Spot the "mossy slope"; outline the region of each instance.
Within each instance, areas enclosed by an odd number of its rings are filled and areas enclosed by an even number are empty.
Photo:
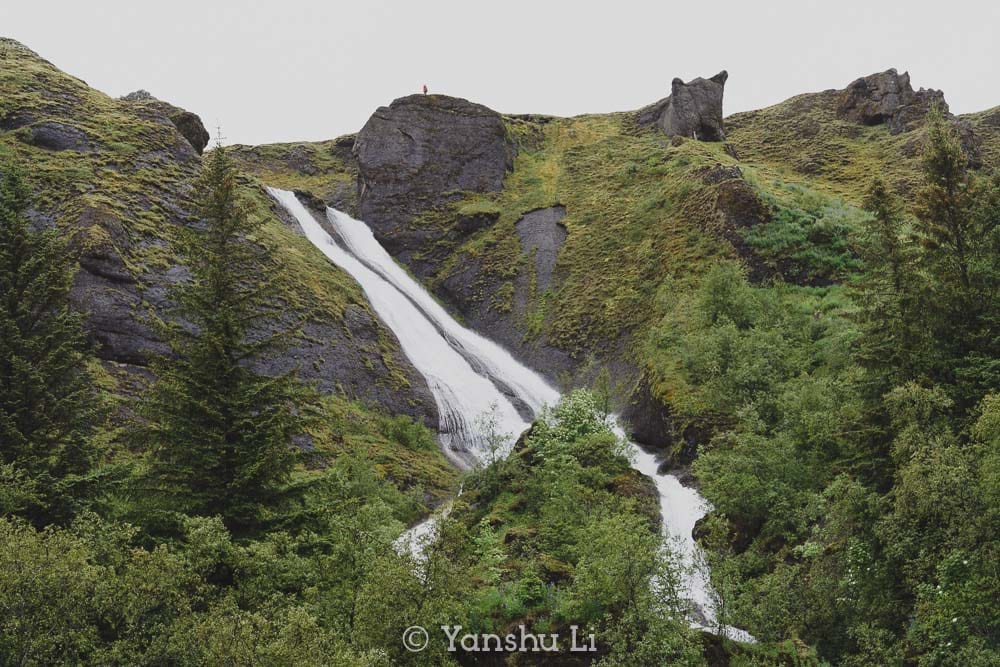
[[[169,285],[187,276],[174,247],[180,227],[194,222],[192,191],[200,166],[199,156],[156,105],[112,99],[59,69],[16,41],[0,38],[0,159],[22,170],[35,195],[30,213],[39,225],[63,228],[80,254],[81,268],[73,294],[74,304],[89,313],[89,330],[103,364],[103,389],[125,401],[138,392],[148,376],[145,367],[151,355],[165,351],[152,323],[169,312]],[[408,447],[397,426],[384,409],[407,413],[436,426],[433,402],[424,382],[401,353],[394,335],[373,315],[358,285],[330,264],[295,230],[284,223],[256,177],[247,176],[241,185],[254,215],[265,219],[258,241],[274,248],[273,265],[266,269],[277,299],[287,305],[289,324],[300,324],[301,331],[286,348],[262,363],[262,370],[298,367],[303,378],[318,382],[326,394],[324,425],[314,436],[315,451],[323,455],[362,445],[386,475],[403,487],[423,489],[421,501],[434,501],[449,491],[454,479],[437,447]],[[409,429],[424,429],[411,421]]]

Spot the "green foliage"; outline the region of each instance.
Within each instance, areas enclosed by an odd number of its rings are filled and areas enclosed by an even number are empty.
[[[217,519],[187,519],[183,528],[183,540],[175,545],[145,549],[132,546],[137,530],[126,525],[111,524],[89,515],[69,529],[48,529],[42,532],[15,521],[0,519],[0,660],[6,664],[82,664],[147,665],[168,663],[187,665],[262,664],[299,665],[388,665],[377,652],[352,651],[343,635],[322,620],[322,606],[311,601],[306,582],[321,572],[315,569],[331,561],[317,559],[306,569],[299,551],[306,545],[279,534],[264,542],[238,547]],[[232,586],[220,585],[220,576],[229,572]],[[257,574],[269,566],[266,580]]]
[[[686,626],[684,605],[678,597],[679,567],[655,526],[658,513],[655,492],[629,467],[626,444],[615,435],[595,396],[579,389],[563,397],[559,404],[546,410],[511,456],[475,473],[466,483],[465,491],[450,516],[475,532],[471,549],[471,575],[480,582],[467,609],[471,632],[502,632],[527,619],[534,632],[558,632],[568,642],[570,624],[595,633],[599,645],[606,648],[605,664],[658,664],[675,660],[680,664],[700,664],[700,652]]]
[[[935,665],[990,664],[997,660],[998,616],[989,606],[998,596],[996,525],[997,517],[996,392],[994,316],[998,283],[995,189],[970,173],[949,124],[932,116],[927,134],[924,181],[912,221],[890,188],[876,180],[864,201],[871,215],[852,226],[852,248],[863,263],[849,289],[805,290],[783,286],[750,287],[734,267],[715,267],[699,280],[668,284],[663,291],[664,320],[653,331],[647,354],[656,388],[669,398],[679,422],[698,426],[700,455],[693,468],[716,512],[703,526],[716,585],[724,601],[722,617],[770,643],[799,637],[817,648],[819,656],[843,665]]]
[[[293,465],[293,437],[304,432],[304,416],[310,409],[308,395],[292,373],[271,377],[258,376],[250,364],[281,339],[279,306],[262,275],[267,252],[249,239],[261,223],[250,215],[238,195],[235,169],[221,146],[211,153],[199,184],[199,204],[206,228],[189,230],[182,245],[193,279],[178,286],[174,294],[184,321],[168,328],[174,358],[161,360],[156,369],[158,377],[146,405],[150,422],[147,435],[152,457],[150,479],[155,489],[171,509],[202,515],[221,514],[229,526],[247,528],[259,520],[261,505],[271,502],[288,478]]]
[[[841,281],[858,269],[859,263],[848,242],[850,235],[857,227],[863,217],[857,209],[799,186],[784,186],[791,195],[791,201],[786,203],[768,195],[772,207],[776,212],[772,220],[765,224],[751,227],[742,232],[747,244],[757,252],[768,266],[787,280],[802,284],[827,284]]]
[[[923,314],[923,325],[931,331],[935,341],[937,354],[931,359],[921,359],[920,367],[933,381],[953,384],[958,408],[969,409],[986,393],[1000,388],[1000,371],[995,360],[1000,356],[1000,339],[994,330],[1000,297],[1000,212],[994,183],[981,184],[967,169],[967,161],[953,127],[936,114],[931,120],[924,157],[925,184],[917,194],[915,240],[919,248],[918,262],[926,279],[920,285],[922,298],[919,304]]]
[[[61,234],[56,229],[33,230],[27,216],[28,193],[18,173],[7,166],[0,174],[0,467],[0,513],[25,515],[38,524],[67,521],[77,511],[93,480],[87,477],[98,455],[92,440],[103,414],[88,369],[82,316],[70,310],[68,298],[77,266]]]

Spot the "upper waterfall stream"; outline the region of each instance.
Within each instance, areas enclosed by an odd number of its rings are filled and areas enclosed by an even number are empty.
[[[534,371],[523,365],[501,346],[460,325],[385,251],[366,224],[334,209],[327,209],[327,219],[337,238],[337,242],[291,192],[268,187],[269,193],[296,219],[308,239],[335,264],[350,274],[360,285],[376,313],[395,334],[406,357],[425,378],[438,406],[442,447],[451,460],[464,469],[488,459],[487,445],[475,422],[479,416],[494,411],[498,432],[506,435],[503,456],[544,406],[556,404],[561,394]],[[684,487],[674,475],[660,472],[656,456],[634,445],[632,466],[655,481],[659,496],[664,532],[672,541],[686,568],[683,593],[704,617],[699,625],[716,630],[716,605],[703,556],[692,534],[696,522],[708,511],[707,502],[692,488]],[[745,631],[725,626],[720,631],[733,639],[753,641]],[[432,524],[424,522],[414,532],[427,534]]]

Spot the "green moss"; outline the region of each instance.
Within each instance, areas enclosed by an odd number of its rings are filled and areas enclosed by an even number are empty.
[[[326,463],[347,452],[373,462],[378,473],[398,488],[410,494],[413,499],[411,515],[403,518],[407,521],[413,521],[454,494],[458,481],[458,473],[441,452],[433,433],[422,425],[405,416],[393,416],[336,395],[324,396],[321,403],[322,417],[311,433],[314,448],[296,474],[301,480],[321,476]]]
[[[982,161],[985,168],[995,170],[1000,168],[1000,106],[979,112],[959,117],[970,123],[979,145]]]
[[[262,182],[273,187],[310,192],[328,202],[336,202],[340,207],[352,211],[356,205],[357,166],[350,156],[350,136],[332,140],[317,142],[300,142],[252,146],[236,145],[227,148],[243,172],[254,175]]]
[[[850,204],[859,205],[874,175],[878,174],[902,193],[912,192],[919,178],[919,155],[924,133],[923,128],[894,135],[883,125],[867,127],[839,118],[836,112],[838,96],[835,90],[821,93],[801,95],[765,109],[736,114],[726,119],[727,140],[734,146],[742,161],[759,169],[766,179],[808,185],[811,189],[841,198]]]
[[[513,172],[506,179],[503,191],[495,197],[471,196],[456,205],[456,211],[481,210],[500,213],[496,224],[458,248],[437,275],[440,281],[471,258],[480,262],[482,269],[475,286],[477,295],[499,311],[509,310],[509,283],[528,265],[513,225],[528,211],[561,204],[568,211],[563,221],[569,235],[558,257],[556,287],[545,296],[532,289],[528,306],[530,336],[544,335],[552,342],[576,354],[594,349],[647,322],[655,285],[674,272],[696,270],[708,260],[728,251],[712,243],[704,228],[713,217],[712,202],[696,198],[700,183],[696,170],[717,163],[734,163],[719,146],[688,141],[673,147],[668,137],[653,133],[635,133],[625,113],[551,120],[543,124],[508,118],[508,135],[522,140]],[[503,285],[498,295],[490,290],[497,284]]]

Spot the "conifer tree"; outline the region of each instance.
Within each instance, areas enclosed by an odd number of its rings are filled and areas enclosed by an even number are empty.
[[[207,158],[197,188],[198,208],[204,227],[185,229],[181,246],[192,280],[179,284],[174,293],[181,321],[168,328],[173,355],[156,365],[157,378],[148,401],[149,430],[152,458],[151,477],[160,498],[169,502],[170,509],[203,515],[221,515],[231,529],[246,530],[260,518],[260,509],[276,498],[294,463],[292,438],[303,429],[298,407],[306,392],[293,373],[272,377],[259,376],[252,368],[253,361],[277,343],[281,335],[264,333],[281,329],[280,318],[266,275],[269,262],[268,251],[252,239],[261,224],[238,194],[237,172],[224,148],[218,145]]]
[[[968,162],[954,128],[938,110],[931,114],[923,161],[924,184],[917,194],[915,236],[919,249],[920,264],[926,285],[920,310],[923,318],[922,326],[934,336],[935,348],[924,356],[926,375],[935,382],[953,386],[952,395],[959,413],[971,409],[986,392],[1000,390],[1000,366],[996,360],[1000,354],[1000,338],[995,328],[1000,282],[1000,257],[997,253],[997,210],[991,188],[982,186],[968,167]]]
[[[29,194],[17,172],[6,168],[0,176],[0,465],[0,485],[17,484],[0,496],[19,499],[11,506],[0,506],[0,513],[17,512],[40,524],[70,519],[86,489],[86,477],[95,457],[90,439],[101,414],[87,367],[86,344],[82,316],[70,310],[68,299],[77,265],[58,230],[33,230],[26,215]]]
[[[854,295],[860,306],[857,318],[864,334],[857,349],[858,362],[873,372],[869,384],[872,398],[877,399],[892,386],[913,376],[912,362],[920,345],[926,343],[926,337],[913,322],[917,286],[912,275],[914,256],[912,245],[905,236],[902,203],[881,179],[876,179],[866,195],[863,206],[871,215],[861,230],[857,250],[864,263],[865,273],[854,285]]]
[[[964,292],[971,288],[970,268],[977,241],[974,235],[975,218],[972,214],[974,192],[973,179],[967,167],[968,161],[953,130],[938,109],[934,109],[929,116],[926,145],[923,156],[924,183],[917,195],[917,240],[925,250],[924,257],[937,278],[945,284],[954,283]]]

